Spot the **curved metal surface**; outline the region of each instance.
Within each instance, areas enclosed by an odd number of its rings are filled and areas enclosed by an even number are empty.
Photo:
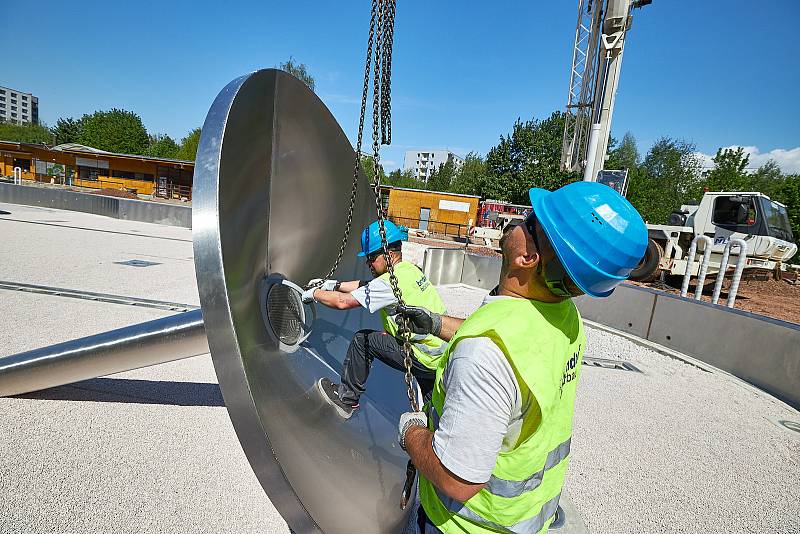
[[[167,362],[208,353],[202,313],[199,309],[179,314],[13,355],[0,358],[0,396],[11,396],[72,383],[97,377]]]
[[[363,328],[381,329],[378,318],[360,309],[343,312],[320,307],[309,339],[288,349],[267,332],[261,316],[260,287],[265,276],[281,276],[300,284],[325,272],[335,257],[346,219],[354,153],[347,139],[328,109],[304,84],[283,72],[269,69],[238,78],[220,91],[204,123],[195,167],[193,213],[195,265],[209,345],[225,403],[246,455],[268,496],[294,531],[337,533],[401,532],[407,516],[398,506],[407,457],[396,443],[396,420],[407,407],[400,374],[375,366],[359,411],[349,420],[340,419],[317,395],[314,382],[323,375],[336,380],[352,333]],[[336,275],[341,281],[369,277],[366,266],[355,257],[358,238],[351,238]],[[374,217],[371,194],[363,179],[358,191],[353,236]]]

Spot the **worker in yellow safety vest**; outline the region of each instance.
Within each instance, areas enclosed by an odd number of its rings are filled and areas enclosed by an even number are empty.
[[[417,334],[431,333],[450,342],[437,370],[432,399],[427,412],[408,412],[400,417],[398,438],[420,474],[417,533],[543,533],[555,519],[569,457],[575,396],[586,339],[581,318],[571,298],[585,293],[593,297],[607,297],[642,260],[649,239],[644,222],[632,205],[610,187],[592,182],[575,182],[552,192],[539,189],[529,190],[533,210],[523,223],[507,231],[501,239],[502,267],[498,286],[486,298],[482,306],[464,321],[442,315],[438,312],[411,306],[397,309],[411,320],[412,330]]]
[[[317,388],[324,401],[332,405],[341,417],[348,419],[359,406],[360,396],[364,393],[372,362],[376,358],[398,370],[405,371],[404,354],[397,338],[398,326],[394,319],[398,302],[391,287],[387,263],[383,251],[379,222],[375,221],[362,231],[361,250],[357,255],[364,257],[374,277],[372,281],[359,281],[339,282],[335,280],[311,280],[308,285],[313,286],[320,282],[320,287],[312,287],[303,294],[303,302],[315,301],[332,308],[344,310],[362,306],[372,313],[380,310],[384,331],[362,330],[355,333],[344,360],[340,384],[333,383],[328,377],[317,381]],[[416,266],[402,258],[402,242],[408,239],[407,229],[385,220],[384,224],[389,255],[404,302],[440,313],[445,312],[445,307],[436,289]],[[420,386],[423,396],[430,397],[435,377],[435,370],[446,348],[446,342],[432,334],[416,334],[411,336],[412,356],[412,373]]]

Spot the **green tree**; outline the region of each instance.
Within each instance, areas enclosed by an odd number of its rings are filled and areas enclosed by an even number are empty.
[[[128,154],[144,155],[147,151],[149,144],[149,137],[140,117],[132,112],[114,108],[109,111],[98,111],[90,115],[84,115],[81,120],[79,143],[95,148],[112,152]]]
[[[435,191],[446,192],[450,190],[451,184],[456,172],[456,167],[454,159],[452,155],[448,155],[447,161],[433,170],[428,180],[426,190]]]
[[[53,136],[49,129],[44,125],[30,124],[19,124],[0,121],[0,140],[24,143],[52,143]]]
[[[699,180],[701,163],[694,144],[684,141],[664,137],[658,140],[649,151],[635,177],[629,181],[628,198],[647,222],[658,224],[666,223],[671,212],[689,200]]]
[[[533,119],[524,123],[519,120],[515,123],[511,135],[501,137],[500,143],[489,151],[486,160],[488,175],[480,194],[488,198],[523,204],[529,203],[528,190],[532,187],[539,187],[552,190],[577,179],[578,174],[564,172],[560,168],[564,122],[564,114],[556,110],[545,120]]]
[[[699,196],[703,187],[707,187],[711,191],[740,191],[748,189],[751,181],[748,176],[745,170],[749,162],[749,155],[745,154],[744,149],[740,147],[727,149],[719,148],[713,160],[715,167],[708,173],[703,181],[697,185],[700,189],[695,194]]]
[[[781,183],[776,189],[775,194],[776,200],[786,205],[789,221],[796,242],[800,248],[800,174],[786,176]],[[800,250],[791,261],[795,262],[800,261]]]
[[[425,184],[414,177],[412,170],[401,171],[399,168],[387,174],[382,182],[383,184],[395,187],[415,189],[424,189]]]
[[[456,193],[474,195],[480,195],[484,188],[484,185],[487,179],[487,170],[486,163],[480,155],[474,152],[470,152],[466,156],[462,165],[451,181],[450,191]]]
[[[313,92],[315,88],[315,79],[310,73],[306,64],[297,62],[290,56],[289,60],[279,65],[280,69],[294,76],[305,83]]]
[[[627,132],[624,136],[622,141],[618,146],[614,146],[609,152],[609,157],[604,166],[604,168],[611,170],[619,170],[628,169],[629,173],[637,168],[640,164],[640,157],[635,139],[631,132]]]
[[[74,143],[78,143],[80,138],[81,132],[82,122],[73,118],[60,118],[51,130],[54,137],[54,144]]]
[[[769,160],[754,172],[748,176],[749,185],[745,189],[762,192],[772,198],[776,198],[782,185],[784,184],[785,179],[778,164],[773,160]]]
[[[189,132],[181,141],[179,149],[175,155],[175,159],[191,161],[195,160],[201,134],[201,128],[197,127]]]
[[[180,148],[178,144],[168,135],[164,134],[157,134],[150,137],[150,143],[146,155],[152,157],[176,159]]]
[[[375,169],[374,160],[372,156],[365,155],[361,157],[361,164],[363,175],[368,181],[369,184],[371,185],[374,180],[375,174]],[[384,169],[382,165],[379,166],[380,176],[380,180],[381,184],[386,184],[386,175]]]

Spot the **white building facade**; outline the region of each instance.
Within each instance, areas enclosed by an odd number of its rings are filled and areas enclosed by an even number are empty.
[[[24,92],[6,87],[0,86],[0,122],[7,122],[21,124],[39,124],[39,119],[38,98],[29,93]]]
[[[405,152],[404,167],[404,171],[412,171],[414,177],[426,183],[430,177],[434,169],[447,162],[448,158],[452,156],[457,170],[463,164],[463,160],[450,151],[446,150],[436,150],[420,149]]]

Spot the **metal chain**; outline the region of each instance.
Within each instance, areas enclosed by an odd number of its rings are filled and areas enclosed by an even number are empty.
[[[405,305],[396,275],[389,254],[385,225],[386,215],[380,200],[380,144],[391,144],[391,67],[396,7],[396,0],[372,0],[371,16],[356,151],[356,156],[346,226],[336,259],[325,278],[331,279],[342,258],[351,230],[355,201],[357,194],[359,173],[362,154],[361,150],[370,76],[372,71],[373,91],[372,111],[373,125],[372,139],[374,178],[372,186],[379,225],[383,255],[387,265],[391,287],[398,304]],[[410,340],[411,331],[405,318],[399,315],[395,321],[398,326],[397,337],[401,339],[405,371],[404,379],[409,402],[413,411],[420,411],[413,385],[412,364],[412,348]],[[374,63],[371,61],[374,49]]]
[[[344,232],[336,258],[326,276],[311,287],[320,287],[324,280],[332,278],[342,259],[351,231],[354,208],[358,189],[362,143],[370,76],[372,52],[374,39],[377,10],[377,0],[373,0],[366,57],[366,62],[363,85],[360,114],[353,172],[353,178],[349,200],[348,213]]]
[[[380,145],[386,134],[390,138],[391,130],[388,124],[391,116],[389,95],[391,91],[390,82],[391,68],[388,64],[391,60],[391,55],[396,7],[395,0],[378,0],[381,5],[376,33],[373,87],[373,153],[374,173],[373,190],[378,220],[384,259],[386,263],[391,287],[394,295],[400,306],[405,304],[389,253],[385,226],[386,214],[380,200]],[[399,315],[395,320],[398,327],[397,336],[403,342],[401,347],[404,357],[405,373],[404,377],[408,398],[412,411],[419,411],[413,383],[412,366],[412,348],[410,340],[410,329],[405,318]]]

